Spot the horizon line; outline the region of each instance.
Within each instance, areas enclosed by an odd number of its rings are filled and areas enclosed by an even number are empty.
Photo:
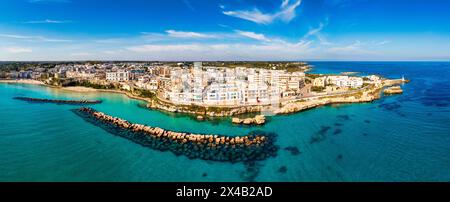
[[[438,60],[338,60],[326,59],[324,60],[0,60],[0,63],[19,62],[57,62],[450,62],[450,59]]]

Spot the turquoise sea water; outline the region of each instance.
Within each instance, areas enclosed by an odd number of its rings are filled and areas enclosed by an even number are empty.
[[[403,86],[405,93],[397,96],[385,97],[372,103],[327,106],[291,115],[271,117],[266,125],[261,127],[242,127],[232,125],[229,120],[210,122],[199,122],[188,116],[175,116],[138,107],[141,102],[119,94],[101,93],[75,93],[39,86],[20,84],[0,84],[0,181],[272,181],[450,181],[450,63],[423,62],[313,62],[315,73],[336,73],[344,71],[356,71],[362,74],[378,74],[391,78],[398,78],[404,75],[413,82]],[[255,163],[225,163],[200,160],[191,160],[183,156],[176,156],[170,152],[162,152],[143,147],[126,139],[111,135],[100,128],[86,122],[69,110],[77,106],[49,104],[34,104],[12,99],[17,96],[66,99],[102,99],[104,103],[92,106],[97,110],[135,122],[180,131],[234,135],[244,135],[253,130],[259,130],[277,133],[278,157]]]

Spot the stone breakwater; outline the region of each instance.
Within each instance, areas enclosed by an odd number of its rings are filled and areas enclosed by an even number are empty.
[[[177,155],[184,155],[192,159],[200,159],[218,161],[224,161],[235,162],[261,160],[271,157],[276,156],[278,148],[274,144],[275,138],[275,134],[251,134],[241,137],[234,137],[218,135],[200,134],[196,134],[170,131],[156,127],[152,127],[144,125],[131,123],[128,121],[99,112],[91,108],[83,107],[73,111],[85,120],[101,127],[112,134],[124,137],[144,146],[161,151],[170,151]]]
[[[102,102],[103,101],[97,100],[63,100],[45,99],[38,98],[20,97],[15,97],[14,99],[26,101],[31,102],[49,103],[66,104],[71,104],[75,105],[84,104],[98,104]]]

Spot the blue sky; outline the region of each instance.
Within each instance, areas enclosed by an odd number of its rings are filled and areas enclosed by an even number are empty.
[[[0,60],[204,60],[450,60],[450,1],[444,0],[167,0],[161,1],[149,0],[3,0],[0,3]]]

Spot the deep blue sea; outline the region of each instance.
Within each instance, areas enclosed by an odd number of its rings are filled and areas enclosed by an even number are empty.
[[[337,73],[347,71],[355,71],[363,74],[377,74],[390,78],[399,78],[403,75],[412,82],[403,86],[405,93],[401,95],[385,97],[372,103],[327,106],[291,115],[270,117],[268,123],[261,127],[233,126],[228,119],[211,122],[199,122],[188,116],[176,116],[139,107],[141,101],[130,99],[121,94],[99,93],[76,93],[39,86],[20,84],[0,84],[0,181],[192,181],[378,181],[450,181],[450,63],[436,62],[310,62],[314,67],[313,73]],[[77,106],[50,104],[34,104],[12,99],[17,96],[69,99],[102,99],[104,103],[92,106],[97,110],[135,122],[180,131],[234,135],[244,135],[255,129],[279,134],[276,143],[280,147],[277,157],[254,163],[229,163],[194,160],[168,152],[155,151],[109,133],[96,126],[86,122],[71,111]]]

